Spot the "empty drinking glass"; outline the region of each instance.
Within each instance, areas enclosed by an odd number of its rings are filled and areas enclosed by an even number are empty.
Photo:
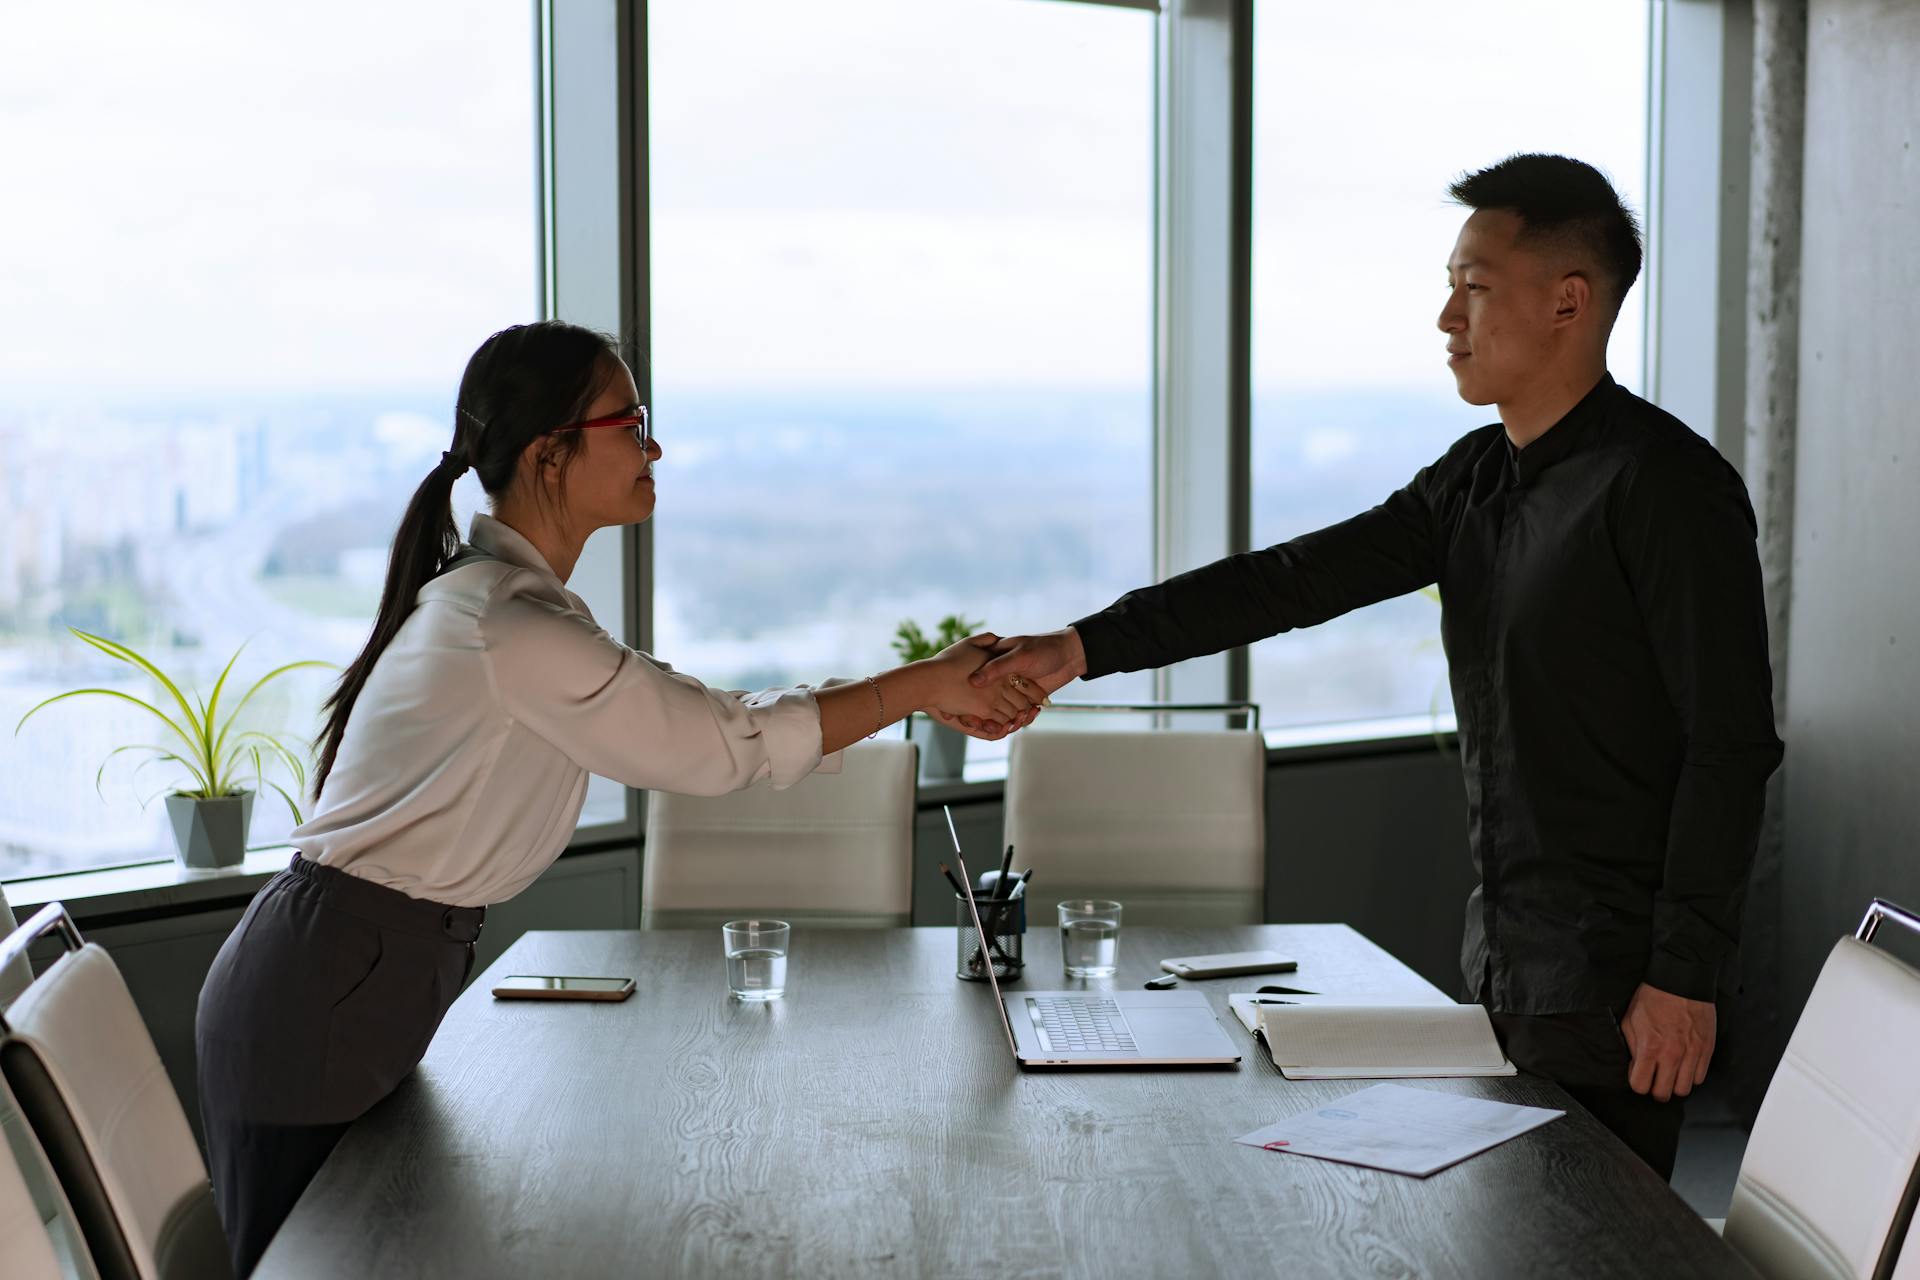
[[[728,988],[733,999],[758,1003],[778,999],[784,995],[791,926],[783,921],[745,919],[728,922],[722,926],[727,964]]]
[[[1118,940],[1122,908],[1119,902],[1100,900],[1069,900],[1057,904],[1061,934],[1062,957],[1066,976],[1073,978],[1109,977],[1116,973]]]

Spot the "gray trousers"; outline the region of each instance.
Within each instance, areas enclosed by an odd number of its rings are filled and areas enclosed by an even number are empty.
[[[219,952],[200,995],[196,1025],[198,1092],[215,1199],[233,1253],[235,1276],[245,1278],[348,1126],[393,1090],[418,1064],[471,967],[485,908],[447,908],[305,860],[296,854],[290,867],[263,887]]]

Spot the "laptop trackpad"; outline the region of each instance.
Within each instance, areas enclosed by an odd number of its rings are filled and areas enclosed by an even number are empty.
[[[1148,1009],[1134,1006],[1126,1009],[1125,1016],[1134,1033],[1137,1047],[1144,1053],[1181,1052],[1196,1054],[1231,1053],[1231,1043],[1226,1043],[1217,1021],[1208,1009]]]

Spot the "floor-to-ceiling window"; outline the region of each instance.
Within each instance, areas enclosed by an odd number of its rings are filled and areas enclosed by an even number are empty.
[[[1447,5],[1375,0],[1332,5],[1260,0],[1254,14],[1253,543],[1264,546],[1346,518],[1379,502],[1466,431],[1492,421],[1492,408],[1465,405],[1454,392],[1435,319],[1444,300],[1445,265],[1464,213],[1445,192],[1453,177],[1523,150],[1573,154],[1606,170],[1635,211],[1644,211],[1648,6],[1635,0],[1573,5],[1514,0],[1469,0]],[[1269,727],[1399,717],[1451,721],[1435,598],[1419,593],[1253,647],[1252,687]],[[1621,312],[1610,350],[1611,372],[1627,387],[1642,391],[1644,286],[1636,286]]]
[[[822,0],[655,0],[647,6],[652,386],[661,445],[653,604],[657,652],[701,677],[743,689],[890,666],[889,640],[903,618],[929,625],[954,612],[1004,633],[1061,626],[1149,577],[1154,16],[1137,10],[1025,0]],[[1120,698],[1145,694],[1145,677],[1116,677],[1091,692]]]
[[[448,443],[454,392],[467,354],[494,328],[535,317],[531,16],[525,3],[343,0],[323,5],[112,1],[10,10],[0,48],[0,131],[8,191],[0,206],[0,877],[165,856],[169,843],[157,794],[179,779],[165,762],[134,772],[132,754],[109,765],[96,795],[95,768],[114,746],[157,740],[143,712],[97,699],[59,704],[12,732],[26,708],[60,690],[97,684],[146,696],[153,686],[68,636],[70,625],[131,644],[183,676],[208,680],[242,643],[241,679],[298,658],[346,663],[364,642],[385,569],[386,547],[408,496]],[[287,681],[257,707],[260,726],[311,734],[329,676]],[[252,843],[270,843],[290,829],[286,810],[269,796],[256,805]],[[481,499],[470,476],[459,491],[463,518]]]

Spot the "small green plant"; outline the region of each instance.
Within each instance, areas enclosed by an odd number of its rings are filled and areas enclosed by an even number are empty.
[[[221,705],[227,682],[245,646],[235,652],[206,698],[188,697],[174,680],[135,650],[100,636],[69,627],[75,637],[106,655],[143,671],[160,685],[178,710],[174,715],[139,697],[113,689],[89,688],[72,690],[47,699],[31,708],[16,725],[16,736],[33,715],[52,704],[76,697],[95,696],[131,703],[152,715],[178,742],[124,744],[110,752],[96,773],[96,792],[100,792],[107,764],[125,752],[145,752],[149,757],[135,772],[155,763],[174,763],[190,774],[192,785],[165,789],[197,799],[212,799],[242,794],[241,782],[252,779],[256,791],[269,786],[283,798],[297,823],[303,821],[296,797],[264,774],[269,757],[281,763],[302,791],[306,784],[306,766],[300,753],[290,748],[281,735],[235,728],[241,711],[268,683],[297,670],[333,665],[313,660],[288,663],[259,678],[226,710]]]
[[[935,636],[930,639],[914,620],[903,620],[898,626],[892,646],[904,664],[931,658],[944,649],[977,632],[984,623],[967,621],[961,614],[950,614],[938,623]]]

